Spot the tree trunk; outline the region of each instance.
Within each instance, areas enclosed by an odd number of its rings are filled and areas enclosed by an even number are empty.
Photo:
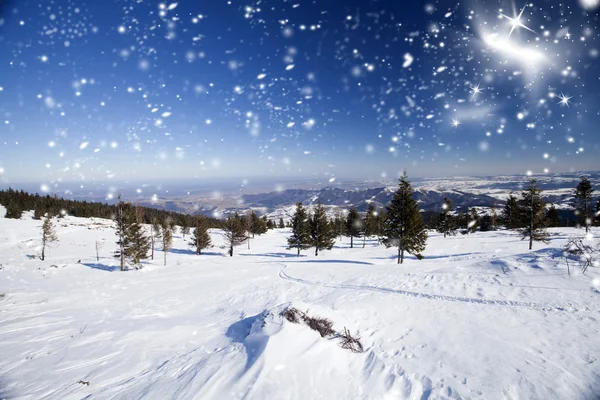
[[[353,248],[353,236],[352,235],[350,236],[351,240],[351,248]]]
[[[154,236],[154,232],[151,231],[151,259],[154,260],[154,243],[155,241]]]
[[[397,263],[400,264],[402,263],[401,248],[399,245],[398,250],[398,258]]]
[[[300,244],[298,244],[297,253],[297,257],[300,257]]]
[[[166,267],[167,263],[167,252],[168,250],[163,248],[164,258],[164,264]]]
[[[44,261],[45,257],[45,241],[44,241],[42,249],[41,260]]]
[[[586,198],[585,200],[585,222],[584,220],[586,231],[586,235],[588,232],[589,228],[588,221],[589,217],[589,213],[588,202]]]
[[[233,255],[233,245],[231,245],[229,250],[229,254],[231,258]]]
[[[317,245],[315,248],[315,256],[318,256],[318,251],[319,249]]]
[[[363,249],[365,248],[366,244],[366,235],[364,235],[363,238]]]

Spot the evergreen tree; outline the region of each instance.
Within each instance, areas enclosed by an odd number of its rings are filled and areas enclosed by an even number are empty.
[[[161,233],[160,224],[159,224],[157,219],[153,219],[152,222],[150,229],[151,255],[151,259],[154,260],[154,257],[155,243],[157,240],[161,240]]]
[[[190,233],[190,228],[189,223],[187,218],[182,218],[181,221],[181,227],[182,237],[184,241],[185,239],[185,235]]]
[[[296,209],[291,221],[292,227],[292,234],[288,239],[288,249],[296,248],[298,258],[300,255],[300,251],[311,247],[311,234],[309,220],[306,211],[300,201],[296,205]]]
[[[477,208],[472,208],[470,213],[468,227],[468,232],[470,233],[476,233],[480,225],[480,220],[479,215],[476,209]]]
[[[438,216],[437,230],[439,233],[443,233],[444,237],[456,235],[456,221],[454,217],[451,213],[453,209],[451,202],[446,196],[442,205],[442,212]]]
[[[597,201],[595,208],[595,224],[596,226],[600,226],[600,200]]]
[[[276,225],[273,221],[269,219],[267,222],[267,229],[272,230],[270,229],[275,229]]]
[[[20,207],[16,201],[8,201],[10,202],[4,204],[6,204],[6,209],[5,218],[18,219],[20,219],[24,210]]]
[[[285,226],[284,221],[282,217],[279,218],[278,228],[282,229],[286,227]]]
[[[335,214],[335,216],[333,222],[333,228],[336,233],[337,237],[338,235],[341,241],[343,236],[346,232],[346,210],[339,208],[341,209],[336,209]]]
[[[142,225],[137,222],[136,213],[132,205],[121,200],[119,195],[118,200],[117,211],[115,216],[117,241],[118,249],[115,253],[115,257],[119,258],[121,271],[125,271],[125,262],[127,261],[136,268],[141,268],[141,261],[147,258],[147,254],[150,246],[148,238],[144,235]]]
[[[312,216],[310,219],[310,225],[311,243],[315,248],[315,255],[318,255],[319,250],[325,249],[330,250],[333,246],[335,242],[335,237],[336,235],[326,216],[324,208],[319,200]]]
[[[351,248],[353,248],[353,238],[360,236],[362,232],[363,226],[362,220],[355,207],[351,207],[346,220],[346,234],[350,237],[351,241]]]
[[[498,217],[496,204],[493,204],[491,207],[490,219],[489,228],[488,230],[496,231],[498,224]]]
[[[369,203],[369,205],[363,221],[363,249],[366,245],[366,238],[373,236],[377,234],[377,211],[373,203]]]
[[[516,229],[523,227],[523,215],[518,200],[514,195],[510,194],[506,201],[501,217],[503,225],[509,230]]]
[[[586,233],[588,233],[591,223],[590,212],[590,205],[592,197],[594,191],[591,182],[585,177],[581,177],[580,181],[575,190],[574,196],[577,203],[579,212],[583,214],[583,219],[586,230]]]
[[[224,231],[227,244],[229,248],[229,254],[232,258],[233,254],[234,247],[239,245],[243,243],[247,238],[246,232],[244,227],[240,219],[233,217],[229,217],[225,223],[224,227]]]
[[[420,261],[423,257],[421,253],[425,248],[427,236],[417,202],[412,198],[413,191],[405,170],[400,180],[399,187],[390,203],[387,207],[387,218],[384,229],[384,243],[386,247],[398,247],[398,264],[403,263],[405,252],[413,255]]]
[[[520,204],[524,215],[528,217],[528,223],[525,227],[521,229],[522,239],[529,238],[529,250],[532,250],[533,241],[541,241],[548,244],[548,238],[549,236],[546,230],[548,223],[546,215],[545,203],[541,197],[541,190],[537,188],[537,179],[532,179],[529,184],[528,188],[522,192]]]
[[[48,213],[44,220],[42,227],[42,251],[40,259],[44,262],[45,256],[45,250],[46,246],[50,243],[59,240],[55,230],[54,225],[52,222],[52,217]]]
[[[162,247],[164,258],[164,265],[167,266],[167,255],[168,251],[172,248],[173,230],[174,226],[171,219],[166,219],[162,221],[160,228],[161,228]]]
[[[197,255],[201,255],[201,250],[211,247],[211,240],[210,236],[208,232],[208,221],[204,218],[200,216],[195,216],[195,228],[191,236],[190,240],[189,245],[195,248]]]
[[[258,217],[254,211],[252,211],[251,216],[250,233],[252,233],[252,238],[254,238],[256,234],[257,235],[261,235],[267,232],[266,220],[266,216],[262,218],[262,219]]]
[[[560,225],[560,219],[558,211],[554,205],[551,205],[546,214],[546,217],[548,221],[549,226],[552,227],[559,227]]]
[[[380,244],[384,235],[385,226],[387,219],[387,213],[385,208],[380,208],[377,214],[377,234],[378,244]]]

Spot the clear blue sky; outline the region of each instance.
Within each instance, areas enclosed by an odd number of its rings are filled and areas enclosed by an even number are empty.
[[[586,9],[576,1],[536,1],[532,6],[522,1],[415,2],[393,1],[195,1],[163,2],[65,0],[50,2],[11,0],[0,5],[0,179],[6,184],[26,182],[49,186],[67,182],[162,181],[211,178],[280,180],[302,176],[345,179],[375,179],[394,176],[405,167],[411,176],[474,175],[600,169],[600,87],[598,9]]]

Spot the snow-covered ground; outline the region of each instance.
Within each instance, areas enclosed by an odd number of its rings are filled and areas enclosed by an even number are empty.
[[[581,229],[553,229],[550,245],[536,244],[533,252],[515,233],[501,231],[445,239],[432,232],[423,262],[410,257],[402,266],[396,264],[395,251],[368,241],[366,247],[350,249],[347,239],[315,258],[311,249],[300,258],[285,249],[287,230],[275,230],[237,249],[233,258],[224,256],[223,239],[218,231],[211,232],[215,248],[197,257],[177,233],[166,267],[162,265],[162,251],[140,271],[119,272],[113,257],[115,235],[110,221],[65,217],[58,225],[59,242],[48,249],[46,262],[37,259],[41,221],[0,219],[0,398],[51,399],[111,398],[128,399],[266,399],[597,399],[600,392],[600,276],[594,267],[586,276],[576,272],[569,276],[559,249],[568,237],[582,234]],[[278,312],[289,305],[332,320],[337,331],[347,328],[361,338],[366,351],[357,354],[341,348],[337,339],[324,339],[306,326],[282,320]],[[102,243],[99,262],[95,256],[95,241]]]

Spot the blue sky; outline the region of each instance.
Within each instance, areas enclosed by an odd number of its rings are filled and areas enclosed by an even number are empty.
[[[12,0],[0,8],[0,179],[6,184],[28,182],[55,188],[64,182],[102,182],[228,179],[236,180],[269,179],[275,181],[301,177],[332,179],[374,179],[394,177],[405,167],[411,176],[485,175],[532,172],[537,173],[598,169],[600,92],[598,8],[586,8],[577,1],[541,1],[534,3],[503,1],[435,2],[361,1],[170,1],[65,1],[43,2]]]

